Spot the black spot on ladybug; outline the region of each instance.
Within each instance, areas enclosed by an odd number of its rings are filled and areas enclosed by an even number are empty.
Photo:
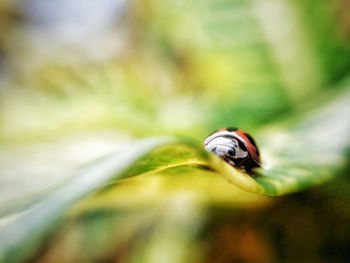
[[[240,147],[243,151],[247,151],[247,149],[243,142],[241,140],[237,140]]]
[[[256,144],[254,140],[251,136],[252,135],[247,134],[249,133],[244,133],[244,134],[249,140],[252,145],[256,147]]]
[[[233,127],[229,127],[225,129],[230,132],[238,130],[238,128]]]
[[[236,149],[232,148],[228,150],[228,154],[231,156],[234,156],[235,154],[235,150]]]

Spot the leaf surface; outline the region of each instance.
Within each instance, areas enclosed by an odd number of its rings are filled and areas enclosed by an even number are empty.
[[[141,183],[144,176],[161,176],[165,178],[170,177],[180,180],[190,179],[191,175],[196,175],[198,183],[201,173],[205,177],[207,173],[218,177],[223,176],[231,183],[233,188],[237,187],[251,193],[275,196],[296,192],[325,182],[335,177],[338,171],[346,167],[347,159],[347,152],[349,148],[350,120],[350,91],[346,91],[323,108],[310,113],[300,120],[271,127],[258,134],[257,139],[261,152],[263,162],[262,167],[255,170],[253,175],[247,174],[229,165],[216,156],[206,152],[199,142],[179,137],[155,137],[134,142],[123,152],[116,153],[97,161],[86,167],[75,177],[65,183],[38,201],[34,202],[30,208],[12,217],[0,230],[0,260],[6,262],[20,262],[25,260],[41,246],[43,241],[55,228],[62,217],[77,203],[88,196],[94,198],[118,190],[116,186],[129,178],[137,177]],[[257,202],[260,197],[255,199],[250,196],[246,199],[245,194],[242,190],[236,195],[223,195],[222,201],[234,196],[242,196],[238,203],[246,204],[246,200]],[[206,191],[199,190],[194,179],[192,186],[187,189],[188,192],[202,191],[201,195],[205,195]],[[160,191],[156,199],[165,195]],[[171,187],[177,188],[174,179]],[[224,187],[219,187],[224,191],[229,191]],[[201,201],[208,202],[210,198]],[[96,202],[100,205],[104,202]]]

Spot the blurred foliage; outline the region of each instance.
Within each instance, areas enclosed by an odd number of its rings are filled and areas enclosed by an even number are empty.
[[[73,134],[80,136],[91,132],[110,131],[124,136],[122,140],[128,147],[117,148],[118,152],[92,163],[75,176],[67,176],[41,191],[27,191],[22,186],[23,195],[4,190],[2,195],[13,195],[12,201],[0,207],[0,256],[4,262],[310,262],[345,262],[349,255],[350,241],[347,233],[349,218],[349,103],[350,38],[349,3],[345,0],[326,1],[306,0],[235,0],[174,1],[162,0],[114,1],[102,0],[97,3],[80,1],[0,0],[0,86],[1,102],[0,157],[1,189],[22,182],[19,178],[38,183],[41,179],[34,176],[37,170],[23,165],[28,157],[18,157],[12,162],[28,172],[14,178],[5,175],[8,148],[13,152],[24,146],[46,142],[54,147],[55,140]],[[240,172],[214,157],[209,157],[198,144],[210,131],[227,126],[237,126],[249,131],[256,137],[262,153],[263,169],[256,170],[256,178]],[[63,166],[61,152],[52,160],[45,159],[44,151],[40,158],[49,167],[57,162]],[[159,137],[134,142],[133,138],[166,134],[174,137]],[[280,195],[305,190],[301,193],[274,198],[254,194]],[[49,169],[46,176],[58,176]],[[80,150],[83,159],[89,153]]]
[[[330,180],[340,171],[346,168],[346,155],[349,148],[348,140],[342,140],[349,135],[350,124],[344,117],[348,112],[349,91],[345,92],[331,103],[285,130],[276,128],[263,142],[264,166],[249,175],[232,167],[217,157],[208,153],[200,146],[190,140],[172,137],[157,137],[145,139],[131,144],[125,149],[94,163],[82,170],[81,174],[69,180],[65,184],[42,196],[39,200],[29,201],[27,212],[9,222],[1,232],[0,245],[0,259],[7,262],[22,262],[31,258],[45,262],[93,262],[121,257],[122,262],[192,262],[193,257],[200,257],[200,244],[196,241],[205,219],[204,207],[217,207],[249,208],[273,205],[273,200],[244,192],[235,187],[255,193],[270,195],[280,195],[301,190]],[[237,225],[227,227],[223,237],[242,245],[236,250],[230,248],[219,256],[238,258],[242,257],[249,262],[261,259],[265,262],[272,260],[272,246],[250,228],[246,226],[239,227],[238,233],[230,233]],[[132,244],[126,246],[131,252],[124,255],[119,246],[131,239]],[[119,213],[124,214],[123,210],[128,210],[126,223],[119,224]],[[323,131],[326,126],[336,139],[327,142],[328,133]],[[234,186],[224,182],[218,173],[226,177]],[[135,231],[140,232],[138,238],[131,238]],[[307,139],[301,143],[296,142],[298,137]],[[42,246],[47,238],[51,239],[47,246]],[[58,256],[62,253],[67,256],[63,259]],[[192,249],[188,251],[187,246],[193,246],[194,253]],[[81,253],[83,247],[89,253]],[[95,242],[100,244],[95,248]],[[137,211],[137,216],[132,215]]]
[[[195,137],[204,136],[213,129],[230,124],[253,130],[262,124],[278,118],[298,107],[324,87],[344,75],[349,63],[349,50],[345,36],[347,23],[335,19],[334,12],[342,7],[341,3],[330,2],[316,4],[312,1],[293,2],[289,1],[175,1],[144,1],[130,2],[124,20],[118,22],[118,28],[110,33],[120,37],[111,43],[119,48],[108,56],[100,58],[95,53],[99,54],[104,46],[96,46],[94,51],[81,49],[80,44],[50,43],[44,32],[38,31],[39,39],[31,38],[26,31],[12,30],[3,41],[10,71],[10,89],[5,91],[2,134],[3,142],[33,141],[78,131],[104,128],[121,130],[139,136],[167,133],[180,133]],[[104,37],[92,35],[86,38],[94,44],[94,37]]]

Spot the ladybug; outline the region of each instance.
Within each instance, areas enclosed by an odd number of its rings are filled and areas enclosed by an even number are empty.
[[[252,169],[256,167],[260,167],[260,157],[258,148],[253,138],[249,134],[242,130],[237,128],[222,128],[212,133],[205,139],[203,144],[205,149],[210,152],[214,153],[233,166],[241,169],[248,172]]]

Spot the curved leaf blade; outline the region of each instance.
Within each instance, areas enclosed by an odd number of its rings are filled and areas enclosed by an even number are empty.
[[[260,135],[260,148],[263,161],[262,168],[255,169],[256,176],[250,176],[228,165],[214,156],[212,159],[213,166],[231,182],[244,190],[260,194],[275,196],[286,194],[302,190],[325,182],[334,178],[338,171],[346,167],[347,161],[347,154],[350,144],[350,89],[335,99],[329,104],[322,108],[312,112],[300,121],[291,125],[283,127],[272,127]]]
[[[156,137],[138,141],[134,143],[126,150],[122,153],[117,153],[97,162],[82,170],[80,174],[73,178],[65,184],[61,186],[41,200],[35,203],[27,210],[20,214],[13,220],[0,229],[0,262],[23,262],[25,256],[31,254],[39,246],[43,239],[53,227],[59,218],[66,209],[79,200],[90,193],[96,190],[113,178],[121,177],[126,169],[151,150],[161,145],[172,142],[174,138],[168,137]]]

